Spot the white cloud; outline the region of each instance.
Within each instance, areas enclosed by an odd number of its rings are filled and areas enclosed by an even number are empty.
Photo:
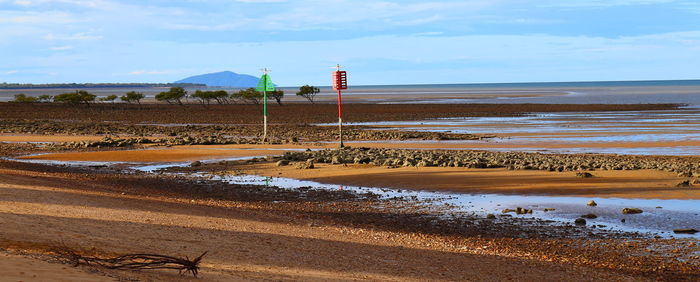
[[[127,74],[130,75],[159,75],[171,73],[170,71],[153,71],[139,70],[135,70],[137,71],[132,71]]]
[[[51,41],[77,41],[94,40],[98,40],[104,37],[100,35],[95,35],[91,32],[79,32],[81,33],[67,34],[55,34],[51,33],[44,36],[43,39]]]
[[[219,13],[203,14],[196,18],[212,19],[211,22],[190,20],[176,21],[168,21],[164,26],[171,29],[210,31],[216,31],[242,29],[253,30],[312,30],[334,29],[348,25],[370,27],[374,28],[380,26],[384,28],[394,26],[417,25],[448,19],[447,15],[453,15],[459,18],[465,18],[471,15],[476,15],[480,10],[497,5],[500,1],[440,1],[409,3],[401,2],[360,0],[343,0],[329,1],[308,0],[294,2],[287,10],[271,13],[255,11],[242,11],[233,9],[222,18]]]
[[[677,2],[677,0],[555,0],[553,1],[539,2],[542,6],[549,7],[606,7],[621,6],[640,5],[661,4],[668,3]]]
[[[60,46],[50,47],[49,50],[56,51],[61,51],[70,50],[74,48],[73,46],[67,45],[65,46]]]

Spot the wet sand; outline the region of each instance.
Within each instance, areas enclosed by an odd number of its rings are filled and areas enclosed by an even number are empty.
[[[301,170],[290,166],[278,167],[273,164],[256,164],[237,168],[236,171],[248,174],[309,180],[330,184],[360,186],[461,192],[459,193],[487,193],[529,195],[546,195],[588,197],[656,199],[700,199],[700,189],[684,188],[675,187],[679,180],[674,173],[649,170],[627,171],[592,171],[594,178],[577,178],[575,172],[515,171],[504,169],[474,169],[429,167],[411,168],[407,167],[390,169],[368,165],[338,165],[316,164],[317,168]]]
[[[361,186],[433,190],[443,190],[467,193],[480,193],[560,195],[587,197],[604,197],[670,199],[700,199],[700,189],[675,187],[682,179],[677,177],[675,173],[650,170],[618,171],[592,171],[596,177],[584,179],[575,177],[575,172],[553,172],[533,170],[482,169],[419,167],[388,168],[366,165],[352,165],[348,166],[317,164],[317,169],[301,170],[290,167],[277,167],[272,163],[268,163],[235,168],[249,174],[276,176],[317,181],[324,183]],[[167,149],[156,149],[121,151],[75,152],[48,154],[25,157],[21,159],[67,161],[119,162],[173,162],[242,157],[252,157],[282,154],[286,150],[297,150],[311,147],[300,145],[227,145],[223,146],[185,146]],[[372,144],[383,148],[385,144]],[[324,146],[312,147],[318,150]]]
[[[25,134],[0,134],[0,142],[9,142],[42,143],[69,142],[90,141],[96,141],[100,140],[104,138],[104,136],[92,135],[47,135]]]
[[[22,159],[68,161],[141,162],[167,162],[188,161],[206,159],[218,159],[236,157],[279,155],[286,151],[308,149],[322,149],[337,148],[338,144],[334,142],[326,143],[290,144],[272,145],[268,144],[222,145],[205,145],[177,146],[170,148],[153,148],[149,149],[83,152],[52,153],[23,157]],[[556,142],[542,142],[534,144],[503,144],[495,142],[457,141],[442,142],[438,141],[420,142],[345,142],[346,146],[357,147],[406,149],[474,149],[511,148],[570,148],[573,144],[563,144]],[[677,142],[639,142],[619,143],[607,142],[576,144],[572,146],[583,148],[636,148],[686,146],[700,146],[700,141],[679,141]],[[23,140],[33,140],[31,137]]]
[[[178,148],[166,149],[162,148],[137,150],[105,151],[57,153],[23,157],[20,159],[37,160],[76,161],[111,162],[170,162],[189,161],[245,157],[252,157],[283,154],[284,150],[280,149],[264,149],[264,146],[249,146],[241,145],[236,150],[224,149],[220,149],[209,147],[189,148],[186,146]]]

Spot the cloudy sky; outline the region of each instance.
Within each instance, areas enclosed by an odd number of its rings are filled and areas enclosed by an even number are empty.
[[[224,70],[258,75],[261,67],[271,68],[274,83],[289,86],[306,84],[329,85],[331,66],[338,63],[346,67],[350,84],[403,84],[671,79],[700,79],[700,0],[487,0],[437,1],[297,0],[158,0],[154,1],[78,0],[0,0],[0,82],[44,83],[67,82],[169,82],[193,75]]]

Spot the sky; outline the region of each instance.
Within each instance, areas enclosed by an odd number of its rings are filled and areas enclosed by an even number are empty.
[[[261,67],[269,68],[274,82],[281,86],[329,85],[332,67],[338,63],[347,71],[349,84],[362,85],[517,82],[700,79],[700,0],[465,0],[461,1],[273,0],[129,0],[0,0],[0,82],[27,83],[102,82],[172,82],[189,76],[226,70],[259,76]]]

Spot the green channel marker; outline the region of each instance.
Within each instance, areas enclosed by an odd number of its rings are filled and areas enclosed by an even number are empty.
[[[261,70],[264,73],[260,79],[256,88],[257,91],[263,91],[263,104],[264,126],[264,131],[263,142],[267,142],[267,119],[268,115],[267,104],[267,91],[275,91],[275,88],[268,74],[269,70],[265,68]]]

